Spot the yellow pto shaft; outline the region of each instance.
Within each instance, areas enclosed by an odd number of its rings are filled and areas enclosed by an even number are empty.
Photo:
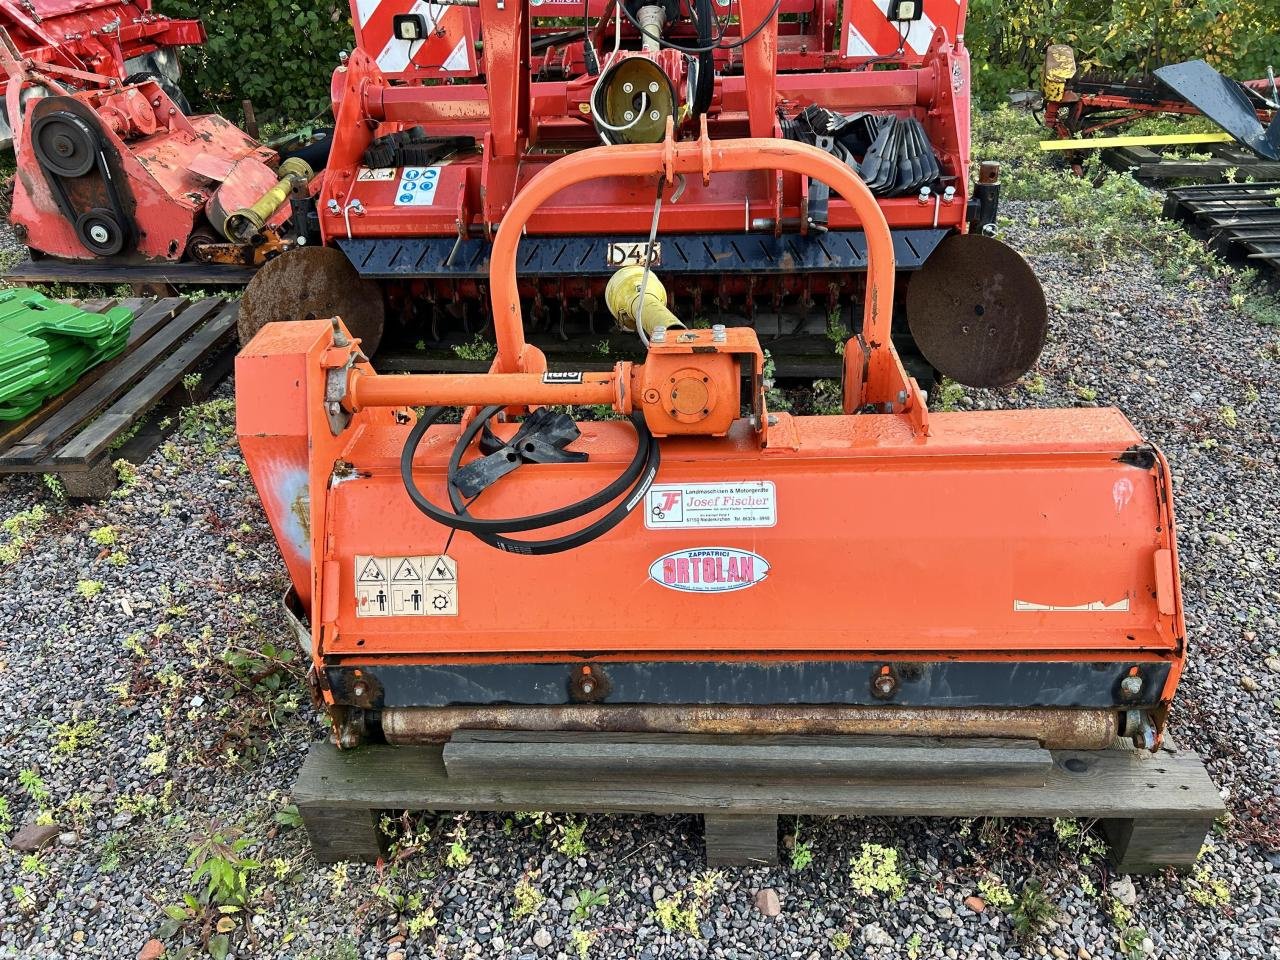
[[[292,157],[284,161],[279,168],[280,180],[252,205],[232,213],[225,221],[223,232],[227,239],[235,243],[249,243],[265,226],[268,221],[287,200],[296,186],[301,187],[306,185],[314,175],[312,168],[300,158]]]

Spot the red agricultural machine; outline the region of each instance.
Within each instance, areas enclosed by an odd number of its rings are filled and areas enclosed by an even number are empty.
[[[1087,137],[1118,128],[1150,114],[1200,115],[1206,111],[1196,101],[1198,91],[1219,83],[1207,75],[1207,64],[1187,83],[1171,84],[1161,72],[1176,68],[1165,67],[1148,77],[1122,77],[1099,71],[1080,71],[1073,47],[1062,43],[1048,46],[1042,73],[1043,123],[1060,138]],[[1238,90],[1239,108],[1265,122],[1274,116],[1279,100],[1274,79],[1262,79],[1240,82],[1222,78],[1220,84]]]
[[[975,184],[970,166],[970,83],[961,0],[588,0],[351,0],[357,46],[332,78],[336,131],[305,246],[267,264],[248,286],[241,315],[242,342],[268,321],[339,313],[370,355],[386,334],[427,351],[437,368],[451,366],[474,336],[493,329],[487,294],[494,235],[529,183],[558,159],[598,145],[662,143],[670,126],[675,143],[751,138],[808,143],[828,152],[865,180],[890,227],[900,281],[892,331],[904,360],[925,383],[938,371],[975,386],[1012,382],[1036,360],[1046,328],[1043,294],[1025,262],[989,235],[998,201],[998,170],[987,165]],[[790,355],[822,355],[809,372],[838,372],[837,346],[856,325],[868,250],[862,216],[818,178],[765,164],[707,180],[682,175],[667,185],[654,172],[609,174],[565,190],[530,215],[517,273],[533,343],[555,354],[594,348],[607,329],[606,286],[620,265],[661,272],[666,288],[695,325],[751,324],[783,367]]]
[[[152,13],[147,1],[138,6],[115,4],[81,5],[61,19],[51,20],[52,9],[73,5],[45,3],[20,20],[24,30],[0,30],[0,71],[6,80],[5,100],[9,117],[21,117],[14,143],[17,164],[10,215],[15,232],[36,254],[74,264],[88,263],[125,269],[91,279],[126,280],[129,265],[189,261],[253,265],[292,247],[295,238],[285,232],[294,193],[304,194],[314,172],[302,159],[285,160],[218,115],[188,116],[188,105],[176,87],[177,61],[173,43],[202,43],[205,34],[198,21],[175,21]],[[24,45],[37,30],[51,42],[41,48]],[[17,5],[0,0],[0,14],[17,19]],[[56,24],[63,33],[47,35]]]
[[[68,82],[75,85],[89,75],[125,83],[149,80],[159,83],[184,112],[189,108],[178,87],[180,69],[177,47],[204,44],[207,35],[199,20],[175,19],[154,12],[152,0],[0,0],[0,29],[19,58],[31,62],[43,75],[23,87],[16,110],[6,96],[0,107],[0,141],[11,141],[31,101],[58,93]],[[7,93],[10,77],[0,77],[0,94]]]

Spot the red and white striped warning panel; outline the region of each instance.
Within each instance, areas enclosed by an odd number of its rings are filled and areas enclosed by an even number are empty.
[[[938,28],[942,28],[949,39],[954,41],[967,5],[967,0],[914,0],[924,8],[920,19],[895,22],[889,19],[890,0],[844,0],[842,34],[844,39],[843,54],[848,57],[891,57],[917,58],[926,53]]]
[[[388,74],[419,73],[472,77],[479,73],[474,41],[478,31],[475,8],[431,3],[426,0],[350,0],[357,46],[375,60],[382,71]],[[395,36],[394,17],[405,14],[416,14],[425,17],[427,32],[423,39],[408,40]]]

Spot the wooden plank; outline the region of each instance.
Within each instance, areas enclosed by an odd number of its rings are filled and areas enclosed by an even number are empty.
[[[324,864],[347,860],[374,861],[385,851],[384,840],[377,826],[377,814],[370,810],[337,808],[300,802],[297,806],[316,859]]]
[[[72,283],[114,286],[121,284],[158,284],[212,286],[245,286],[252,278],[256,269],[224,264],[203,264],[191,262],[178,264],[117,264],[94,262],[78,263],[42,258],[35,260],[25,260],[9,268],[5,275],[11,281],[51,283]]]
[[[709,813],[704,815],[704,836],[706,859],[709,866],[775,866],[779,863],[778,846],[778,816],[770,814]]]
[[[796,814],[929,816],[1053,816],[1128,817],[1141,810],[1152,816],[1216,816],[1223,810],[1221,799],[1194,753],[1143,755],[1134,750],[1053,751],[1054,765],[1042,789],[1010,790],[1004,785],[852,784],[816,779],[803,788],[730,778],[708,781],[695,778],[654,783],[564,779],[560,781],[450,780],[445,769],[441,744],[416,747],[369,746],[344,752],[322,742],[313,746],[296,787],[295,796],[342,806],[409,809],[547,810],[678,814],[718,810]]]
[[[1053,767],[1043,787],[1010,789],[1007,784],[851,783],[817,778],[798,784],[747,776],[661,780],[645,778],[536,780],[508,779],[453,779],[446,774],[441,745],[414,747],[369,746],[342,752],[327,742],[312,745],[292,794],[299,807],[321,811],[317,831],[327,822],[336,823],[340,840],[322,838],[324,856],[366,815],[382,810],[460,810],[687,814],[753,816],[794,815],[1091,818],[1134,823],[1133,827],[1115,826],[1121,861],[1145,869],[1158,861],[1176,866],[1191,863],[1204,837],[1196,832],[1224,812],[1222,801],[1197,756],[1169,746],[1154,755],[1129,749],[1094,751],[1052,751]],[[357,856],[369,858],[373,848],[361,825]],[[711,830],[724,829],[725,842],[742,829],[712,819]],[[1161,842],[1144,824],[1174,824]]]
[[[1156,818],[1104,819],[1100,825],[1112,849],[1112,858],[1118,873],[1142,874],[1159,872],[1168,867],[1188,871],[1194,864],[1207,835],[1213,827],[1214,817],[1197,816]]]
[[[143,341],[168,320],[169,316],[159,310],[147,311],[142,310],[151,301],[131,300],[118,301],[118,305],[130,309],[136,314],[125,349],[116,357],[87,371],[75,384],[47,402],[39,409],[20,421],[0,425],[0,454],[20,440],[102,377],[109,375],[135,345]],[[108,309],[116,300],[91,301],[82,305],[84,309]],[[100,308],[91,305],[98,303],[104,304]]]
[[[717,779],[723,777],[766,777],[776,782],[807,782],[815,777],[861,783],[886,782],[958,783],[999,780],[1008,784],[1031,787],[1042,786],[1052,768],[1052,756],[1033,741],[1019,740],[833,736],[773,736],[725,737],[685,734],[628,734],[459,730],[443,748],[443,760],[450,779],[563,779],[568,770],[576,778]]]
[[[125,354],[110,376],[100,376],[85,390],[0,457],[0,471],[25,472],[43,472],[48,466],[46,459],[60,443],[123,393],[171,350],[173,346],[206,319],[209,314],[222,303],[221,298],[211,298],[189,305],[172,316],[142,344]],[[161,306],[175,301],[161,301],[152,310],[159,310]]]
[[[64,445],[52,458],[52,463],[58,467],[91,462],[106,452],[112,441],[130,427],[180,383],[185,376],[234,336],[239,306],[231,305],[210,319],[84,429]]]

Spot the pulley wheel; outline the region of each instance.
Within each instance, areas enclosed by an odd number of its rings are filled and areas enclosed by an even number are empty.
[[[125,233],[112,211],[104,208],[94,208],[78,216],[75,225],[76,233],[87,249],[100,256],[112,256],[121,252],[125,244]]]
[[[35,120],[32,130],[33,146],[37,159],[47,171],[63,177],[79,177],[87,173],[93,168],[96,157],[96,136],[88,123],[70,112],[59,111],[44,115]]]
[[[946,377],[972,387],[994,387],[1012,383],[1032,367],[1042,351],[1047,329],[1047,309],[1043,289],[1031,268],[1019,254],[998,240],[975,234],[948,236],[909,280],[906,296],[906,314],[912,336],[925,359]]]
[[[381,288],[376,282],[361,278],[346,256],[337,249],[317,246],[303,246],[278,256],[261,267],[245,289],[238,317],[238,333],[241,345],[246,344],[262,327],[271,322],[340,317],[353,337],[361,339],[364,353],[371,356],[377,349],[384,329],[385,313]]]

